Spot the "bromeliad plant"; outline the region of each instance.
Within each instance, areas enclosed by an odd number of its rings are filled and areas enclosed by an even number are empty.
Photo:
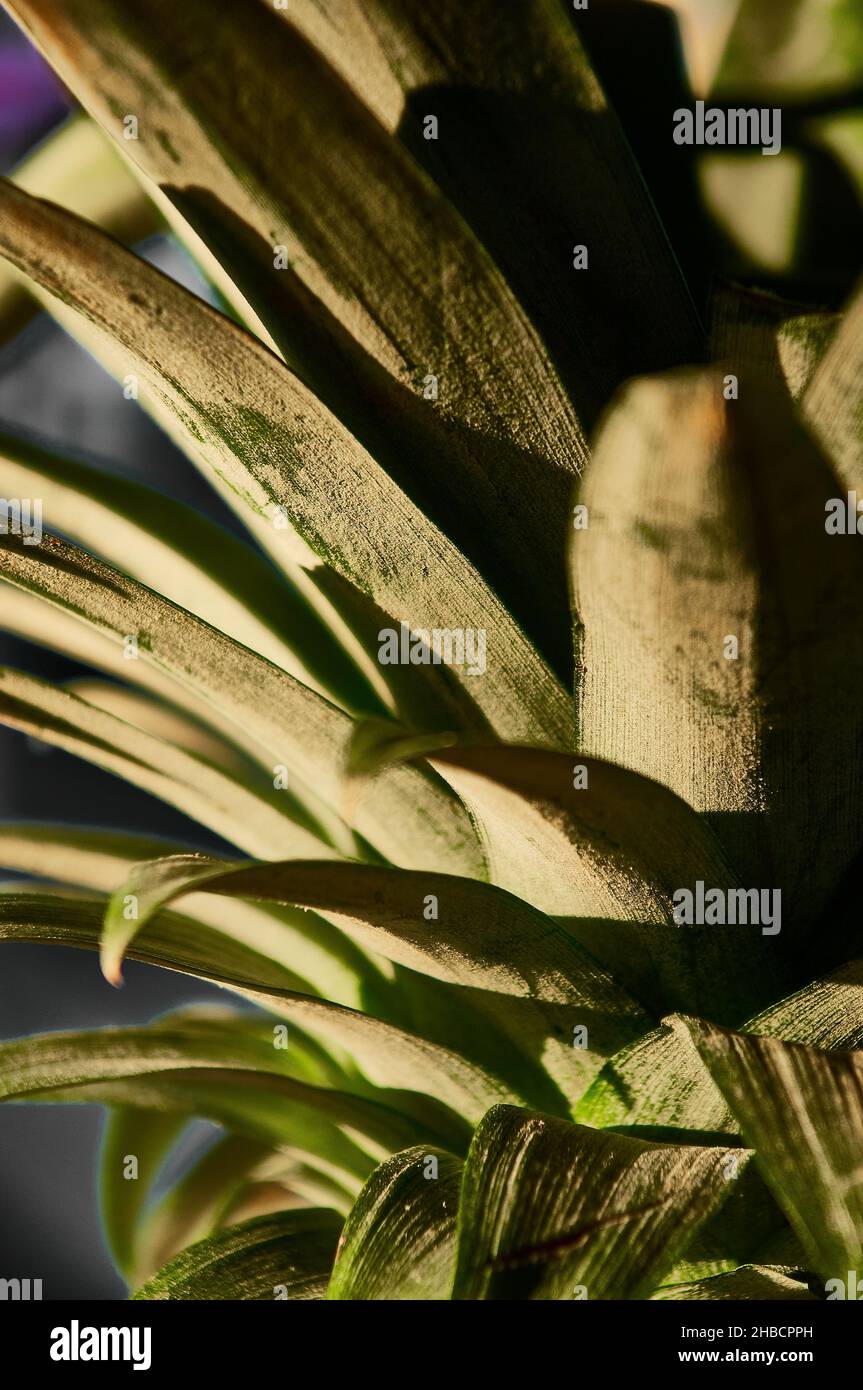
[[[380,0],[203,3],[13,0],[8,5],[133,168],[113,167],[82,116],[0,191],[0,250],[44,305],[155,415],[246,525],[252,545],[138,484],[8,437],[0,442],[4,497],[41,499],[50,535],[1,537],[4,628],[88,664],[95,674],[61,687],[8,668],[0,678],[0,718],[160,796],[236,847],[234,860],[109,829],[20,824],[0,828],[0,861],[49,883],[13,885],[0,898],[2,938],[98,948],[106,978],[118,982],[124,955],[212,981],[259,1008],[185,1009],[143,1027],[38,1036],[0,1047],[0,1091],[7,1099],[104,1102],[110,1109],[102,1166],[105,1227],[117,1263],[140,1298],[813,1298],[863,1265],[863,967],[853,891],[863,832],[863,555],[858,538],[825,530],[825,503],[863,484],[861,300],[836,320],[726,290],[715,316],[724,365],[706,367],[702,328],[567,10],[547,0],[511,8]],[[33,195],[58,190],[72,207],[124,236],[148,223],[141,185],[211,276],[223,310],[208,307],[92,223]],[[152,1199],[159,1173],[189,1117],[216,1120],[225,1134],[162,1199]],[[485,634],[485,671],[429,660],[436,632]],[[409,664],[379,662],[379,633],[408,632]],[[769,929],[752,908],[754,888],[782,904]],[[686,893],[715,905],[692,923],[676,907]]]

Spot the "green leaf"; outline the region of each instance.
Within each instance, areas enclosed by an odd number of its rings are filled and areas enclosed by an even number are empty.
[[[298,819],[302,812],[288,797],[280,801],[262,777],[257,788],[249,777],[244,784],[234,771],[230,776],[205,760],[89,704],[78,696],[18,671],[0,667],[0,721],[95,763],[180,809],[246,851],[261,854],[276,854],[280,851],[336,853]]]
[[[771,1005],[746,1024],[743,1031],[824,1050],[837,1051],[860,1048],[863,1044],[863,960],[858,959],[847,963],[824,978],[811,982],[793,994]]]
[[[273,1153],[267,1145],[243,1135],[227,1135],[214,1143],[139,1224],[135,1234],[137,1256],[134,1276],[129,1282],[136,1288],[187,1246],[211,1236],[218,1229],[233,1201],[242,1190],[252,1174]],[[343,1197],[350,1207],[350,1198],[343,1188]],[[143,1112],[144,1122],[148,1120],[148,1112]]]
[[[823,1276],[845,1278],[847,1271],[863,1272],[863,1173],[860,1156],[863,1139],[863,1060],[858,1052],[829,1053],[774,1038],[729,1033],[701,1020],[687,1019],[677,1026],[686,1027],[710,1073],[739,1122],[747,1142],[756,1150],[762,1174],[801,1240],[813,1267]]]
[[[459,747],[428,755],[431,763],[459,794],[478,824],[493,881],[561,920],[568,931],[646,1007],[660,1014],[676,1006],[736,1019],[774,994],[777,968],[765,943],[748,928],[682,928],[674,922],[673,892],[695,881],[730,884],[736,880],[706,823],[667,788],[623,768],[588,757],[515,747]],[[746,948],[751,963],[746,981],[741,984],[737,952]]]
[[[863,17],[855,0],[799,0],[791,7],[776,7],[771,0],[741,0],[714,83],[714,92],[729,100],[740,93],[750,97],[756,93],[763,104],[820,98],[858,86],[863,62]]]
[[[660,1134],[670,1136],[676,1129],[683,1135],[700,1135],[706,1140],[737,1135],[737,1125],[716,1085],[701,1064],[696,1050],[685,1030],[675,1029],[668,1019],[655,1030],[636,1040],[607,1062],[576,1107],[575,1118],[578,1122],[599,1128],[621,1129],[650,1138]]]
[[[795,315],[783,320],[777,332],[777,349],[789,391],[795,401],[802,399],[816,373],[839,323],[839,316],[829,313],[808,313]]]
[[[507,13],[505,25],[493,0],[438,4],[432,14],[422,0],[342,0],[337,14],[329,14],[313,0],[295,0],[279,18],[300,29],[443,188],[491,252],[549,348],[582,421],[589,430],[614,390],[628,377],[700,357],[703,347],[694,309],[632,155],[579,38],[578,25],[554,0],[527,0]],[[574,272],[568,238],[589,247],[589,274]],[[424,139],[426,113],[435,112],[439,126],[437,140]],[[566,167],[567,179],[547,179],[542,170]]]
[[[165,914],[164,926],[156,919],[129,950],[131,957],[188,973],[224,986],[283,1018],[293,1019],[317,1037],[350,1053],[373,1086],[403,1088],[409,1095],[399,1098],[400,1107],[409,1109],[412,1098],[440,1129],[449,1127],[445,1142],[452,1148],[463,1128],[444,1107],[448,1106],[473,1124],[493,1103],[516,1099],[507,1086],[489,1071],[445,1047],[382,1020],[272,983],[277,967],[266,961],[263,968],[251,969],[247,952],[239,972],[234,964],[239,947],[212,932],[208,940],[197,926],[190,930],[172,914]],[[24,895],[0,895],[0,938],[98,947],[101,923],[101,906],[72,900],[31,903]],[[419,1084],[428,1096],[415,1097]]]
[[[108,975],[116,969],[126,944],[153,913],[194,889],[315,908],[365,946],[397,962],[441,980],[554,1004],[585,1005],[598,1014],[617,1014],[623,1028],[644,1022],[644,1016],[612,980],[556,923],[511,894],[481,883],[449,875],[405,871],[366,865],[292,861],[248,866],[199,855],[160,859],[136,866],[130,877],[116,889],[107,913],[103,938],[103,962]],[[138,917],[133,923],[124,919],[123,899],[132,892],[137,899]]]
[[[647,1137],[651,1129],[700,1131],[717,1135],[736,1132],[737,1125],[711,1075],[704,1068],[687,1029],[670,1017],[657,1029],[633,1042],[608,1062],[577,1106],[576,1118],[583,1123],[600,1127],[640,1127]],[[863,1042],[863,961],[852,961],[823,979],[815,981],[769,1006],[743,1025],[742,1031],[829,1050],[856,1048]]]
[[[140,112],[139,140],[124,142],[127,152],[214,250],[313,389],[356,431],[362,429],[376,458],[385,433],[390,465],[431,506],[436,520],[481,569],[563,668],[568,664],[565,572],[560,563],[571,483],[586,454],[585,436],[537,334],[494,263],[441,191],[311,46],[268,6],[258,4],[221,10],[217,23],[206,0],[188,0],[181,10],[163,0],[151,0],[145,19],[114,0],[16,0],[13,11],[85,106],[114,138],[123,139],[122,113]],[[259,89],[278,93],[278,101],[248,102],[239,93]],[[439,380],[438,400],[423,399],[424,383],[430,374]],[[569,245],[560,244],[561,273],[573,275]],[[286,247],[289,267],[274,270],[274,250]],[[208,34],[206,65],[199,62],[200,33]],[[413,439],[409,464],[401,446],[406,433]],[[668,249],[660,242],[663,270],[669,267]],[[117,63],[118,51],[135,57]]]
[[[714,288],[711,301],[711,347],[714,358],[727,359],[728,369],[736,372],[740,367],[771,375],[784,382],[795,401],[802,396],[816,370],[839,320],[839,315],[825,312],[802,313],[801,305],[781,298],[776,294],[740,284],[719,282]],[[738,190],[734,189],[731,195],[739,200]]]
[[[132,480],[0,433],[0,486],[5,497],[40,497],[47,528],[57,529],[141,582],[294,675],[299,681],[354,712],[381,713],[385,707],[306,600],[286,576],[279,576],[252,548],[186,505]]]
[[[740,1147],[726,1149],[723,1156],[722,1173],[729,1194],[721,1205],[699,1229],[671,1270],[664,1277],[663,1283],[674,1284],[704,1279],[730,1272],[745,1263],[772,1264],[801,1267],[806,1265],[805,1255],[787,1220],[746,1149]],[[670,1130],[664,1133],[644,1134],[635,1137],[674,1140],[685,1137]],[[696,1142],[690,1134],[686,1142]]]
[[[327,1294],[330,1300],[448,1300],[454,1273],[456,1223],[462,1162],[447,1152],[415,1148],[393,1155],[370,1175],[346,1221]]]
[[[458,1299],[572,1299],[586,1296],[591,1300],[645,1298],[707,1217],[727,1195],[721,1150],[647,1143],[578,1126],[530,1112],[499,1105],[489,1112],[477,1129],[465,1164],[459,1211],[457,1268],[453,1296]]]
[[[613,765],[577,755],[523,747],[464,747],[428,754],[429,760],[466,802],[479,825],[486,847],[493,881],[550,914],[663,922],[673,920],[670,894],[686,864],[703,873],[726,872],[718,846],[697,816],[665,787]]]
[[[100,1162],[100,1210],[107,1243],[118,1269],[130,1284],[136,1282],[135,1242],[138,1223],[163,1161],[187,1122],[182,1115],[117,1108],[109,1112],[103,1134]],[[135,1159],[136,1169],[130,1175],[128,1168],[129,1158]]]
[[[12,174],[13,182],[32,195],[50,198],[90,221],[94,222],[122,241],[133,243],[155,232],[162,224],[156,209],[98,125],[78,113],[55,130],[17,165]],[[4,339],[13,336],[37,311],[37,307],[18,276],[3,265],[0,269],[0,334]]]
[[[750,1300],[759,1301],[817,1301],[806,1284],[794,1277],[795,1272],[791,1269],[750,1264],[744,1264],[734,1271],[721,1274],[699,1281],[663,1286],[652,1295],[653,1299],[660,1301]]]
[[[483,632],[490,657],[481,678],[471,677],[467,665],[448,665],[447,676],[457,681],[466,724],[475,728],[478,712],[500,737],[560,745],[571,742],[571,702],[557,680],[480,575],[305,385],[258,342],[171,280],[87,224],[0,183],[0,252],[91,325],[85,345],[115,343],[115,370],[138,373],[149,406],[251,526],[256,538],[299,584],[321,563],[331,566],[395,619],[407,621],[412,632],[461,629]],[[378,652],[357,652],[367,671],[379,673]],[[47,239],[54,249],[50,271],[39,251]],[[98,279],[90,274],[94,258],[99,259]]]
[[[187,1023],[171,1028],[162,1023],[152,1028],[102,1029],[79,1033],[50,1033],[0,1045],[0,1100],[93,1100],[103,1095],[109,1099],[113,1082],[148,1080],[166,1072],[170,1087],[173,1073],[194,1092],[196,1070],[201,1069],[205,1096],[207,1083],[261,1092],[272,1101],[279,1098],[286,1109],[313,1110],[349,1130],[380,1156],[419,1141],[423,1126],[368,1096],[311,1083],[286,1071],[291,1055],[276,1050],[271,1031],[217,1027],[204,1031]],[[440,1139],[441,1135],[428,1132],[427,1139]]]
[[[385,984],[379,968],[336,928],[311,911],[219,898],[213,895],[188,894],[183,905],[183,916],[205,928],[199,944],[212,940],[214,931],[256,954],[252,958],[259,969],[261,956],[284,968],[284,985],[320,995],[349,1007],[372,1007]],[[109,895],[127,876],[135,863],[188,851],[188,846],[144,836],[89,828],[7,822],[0,825],[0,865],[36,876],[49,872],[56,881]],[[213,961],[230,949],[215,939]],[[249,976],[248,963],[237,965],[237,974]]]
[[[72,615],[112,640],[117,649],[117,669],[147,664],[170,676],[178,688],[195,696],[195,708],[213,712],[235,739],[269,750],[271,774],[281,764],[297,775],[304,793],[312,786],[315,797],[334,808],[342,795],[340,772],[346,759],[353,725],[348,717],[270,663],[128,577],[59,539],[44,537],[39,547],[24,547],[15,536],[0,536],[0,575]],[[452,794],[415,769],[398,767],[383,772],[362,802],[356,817],[357,828],[388,857],[453,868],[471,876],[483,876],[482,862],[469,819]],[[126,636],[137,638],[138,661],[123,661],[121,653]]]
[[[269,1215],[236,1225],[183,1251],[133,1296],[138,1300],[214,1300],[323,1299],[341,1225],[339,1214],[325,1209],[298,1209]]]
[[[837,481],[791,413],[787,393],[741,372],[738,399],[725,399],[723,377],[717,373],[688,372],[631,385],[605,424],[579,501],[588,508],[589,526],[573,534],[574,603],[580,627],[580,739],[585,753],[609,759],[662,782],[708,818],[726,848],[741,884],[781,891],[782,941],[806,931],[817,918],[863,839],[863,808],[855,749],[863,733],[863,638],[855,615],[863,578],[863,550],[825,533],[825,500],[836,495]]]
[[[327,863],[233,864],[199,855],[175,857],[138,865],[115,892],[106,916],[101,949],[103,974],[116,983],[124,948],[153,913],[192,889],[312,907],[368,950],[438,980],[470,989],[449,1002],[451,1008],[468,1008],[475,1026],[485,1027],[484,1012],[504,1030],[515,1046],[531,1055],[538,1049],[544,1066],[565,1097],[574,1102],[599,1066],[598,1060],[650,1026],[651,1020],[562,928],[515,897],[486,885],[456,877],[347,864],[330,874]],[[585,1029],[585,1047],[575,1045],[576,1028]],[[129,921],[126,907],[132,898],[138,916]]]

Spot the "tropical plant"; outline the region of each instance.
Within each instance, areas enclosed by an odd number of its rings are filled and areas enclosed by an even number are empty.
[[[20,323],[22,284],[142,402],[246,525],[248,542],[135,482],[13,436],[0,439],[3,498],[42,499],[50,534],[0,536],[3,628],[87,664],[94,674],[64,687],[9,668],[0,674],[0,719],[152,792],[236,848],[233,859],[117,830],[44,823],[0,826],[0,861],[19,878],[0,897],[0,938],[99,949],[106,979],[119,981],[124,955],[216,983],[238,997],[235,1008],[184,1008],[143,1027],[46,1034],[0,1045],[0,1095],[11,1100],[98,1102],[110,1107],[101,1167],[105,1231],[117,1263],[139,1298],[540,1299],[812,1298],[863,1265],[863,961],[854,889],[863,832],[863,553],[858,540],[825,529],[825,503],[863,485],[863,298],[835,316],[728,286],[715,297],[709,341],[567,7],[537,0],[510,7],[362,0],[263,1],[9,0],[7,5],[125,157],[130,174],[81,115],[0,191],[0,250],[18,278],[0,296]],[[198,257],[220,298],[211,308],[108,235],[137,236],[160,215]],[[215,1120],[224,1135],[157,1201],[156,1179],[191,1116]],[[682,920],[683,893],[774,908],[747,923]],[[436,632],[484,635],[482,662],[430,661]],[[388,628],[409,662],[378,660]]]

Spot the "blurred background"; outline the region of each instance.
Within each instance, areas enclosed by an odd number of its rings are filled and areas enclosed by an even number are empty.
[[[718,285],[738,284],[776,298],[777,312],[793,312],[797,303],[831,312],[841,305],[859,275],[863,217],[863,3],[853,0],[684,0],[590,0],[590,8],[572,16],[623,125],[703,316]],[[95,1106],[3,1106],[0,1110],[0,1277],[42,1278],[45,1298],[120,1299],[126,1294],[101,1241],[95,1183],[102,1116]],[[0,344],[0,428],[56,444],[191,503],[235,531],[234,518],[152,422],[49,318],[21,301],[17,331]],[[14,944],[0,951],[0,1038],[48,1030],[146,1021],[168,1008],[218,993],[183,977],[129,962],[122,991],[107,986],[91,953]],[[110,825],[170,836],[207,849],[221,846],[183,816],[108,774],[0,727],[0,814],[5,820],[42,819]],[[0,16],[0,167],[13,172],[72,113],[72,100],[9,19]],[[673,111],[698,97],[717,105],[783,107],[783,152],[773,159],[748,150],[702,150],[676,146],[671,139]],[[17,639],[0,637],[0,660],[58,681],[88,673],[85,668]],[[202,296],[211,294],[191,260],[169,236],[157,232],[136,248]]]

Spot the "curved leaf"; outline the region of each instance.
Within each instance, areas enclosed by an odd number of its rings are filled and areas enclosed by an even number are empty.
[[[448,1152],[415,1148],[393,1155],[370,1175],[345,1223],[327,1295],[330,1300],[448,1300],[454,1273],[456,1221],[463,1163]]]
[[[150,916],[194,888],[315,908],[366,946],[395,961],[442,980],[550,1003],[586,1004],[598,1013],[617,1014],[623,1027],[644,1023],[644,1016],[601,968],[554,922],[512,895],[486,884],[447,875],[406,871],[366,865],[292,861],[251,865],[198,856],[172,856],[136,866],[128,880],[117,888],[107,911],[103,939],[103,965],[109,975],[116,970],[125,945]],[[126,894],[135,893],[139,914],[135,922],[127,922],[122,911]]]
[[[253,1171],[258,1168],[271,1152],[267,1145],[243,1135],[229,1134],[212,1145],[138,1225],[135,1234],[136,1256],[135,1277],[129,1280],[134,1288],[148,1279],[187,1246],[209,1237],[218,1229],[228,1208]],[[344,1193],[348,1206],[351,1199]]]
[[[859,1052],[826,1052],[773,1038],[729,1033],[701,1020],[687,1019],[677,1025],[688,1030],[705,1064],[739,1122],[747,1141],[755,1148],[763,1176],[786,1213],[807,1252],[812,1265],[823,1277],[845,1278],[849,1270],[863,1275],[863,1169],[860,1156],[863,1145],[863,1058]]]
[[[0,184],[0,252],[95,327],[95,346],[109,338],[139,376],[159,419],[169,424],[188,452],[253,525],[254,534],[296,579],[303,566],[330,565],[395,620],[405,619],[414,633],[459,628],[485,632],[490,655],[482,678],[472,678],[463,664],[446,668],[457,682],[467,727],[476,727],[479,713],[501,737],[565,745],[571,740],[571,708],[565,692],[479,574],[304,384],[261,344],[171,280],[87,224],[6,184]],[[48,239],[55,248],[50,269],[39,251]],[[375,670],[377,653],[365,653],[366,669]]]
[[[703,346],[694,308],[631,153],[578,35],[578,16],[567,18],[555,0],[526,0],[508,12],[505,25],[493,0],[438,4],[432,14],[422,0],[344,0],[332,14],[312,0],[294,0],[278,17],[301,30],[350,84],[383,125],[398,136],[446,192],[489,249],[547,344],[585,427],[589,429],[617,386],[633,375],[700,358]],[[573,273],[569,239],[589,248],[589,274]],[[428,112],[438,120],[437,139],[423,138]],[[547,179],[543,169],[567,167],[568,179]]]
[[[735,1271],[721,1274],[700,1281],[663,1286],[651,1297],[660,1301],[752,1300],[759,1301],[816,1301],[806,1284],[795,1278],[793,1270],[761,1265],[743,1264]]]
[[[587,451],[582,430],[536,333],[496,267],[442,193],[298,32],[264,4],[221,9],[216,23],[206,0],[188,0],[182,11],[163,0],[149,0],[146,18],[111,0],[15,0],[13,11],[77,95],[109,133],[122,140],[121,112],[139,112],[139,138],[127,152],[213,248],[312,387],[355,430],[365,427],[376,457],[386,428],[392,464],[454,538],[559,660],[568,663],[565,574],[560,562],[571,482]],[[238,97],[270,82],[280,99],[260,105]],[[440,383],[436,400],[425,401],[422,386],[430,373]],[[284,246],[289,268],[274,271],[274,250]],[[197,61],[202,31],[208,33],[207,64]],[[411,460],[406,468],[401,441],[410,432]],[[471,522],[477,511],[487,520],[479,531]],[[567,264],[568,247],[560,246],[561,267]]]
[[[135,1244],[138,1222],[162,1163],[187,1122],[183,1115],[116,1108],[109,1113],[103,1134],[100,1162],[99,1194],[102,1223],[108,1245],[119,1271],[130,1284],[136,1282]],[[135,1160],[134,1171],[129,1166],[130,1158]]]
[[[0,575],[53,604],[112,639],[118,649],[118,669],[125,637],[136,637],[138,661],[122,661],[122,666],[152,665],[195,696],[202,710],[214,709],[234,732],[234,738],[249,737],[270,750],[274,768],[282,764],[299,776],[303,789],[313,786],[315,796],[332,807],[338,805],[342,790],[340,774],[348,754],[352,725],[350,718],[270,663],[124,575],[65,542],[46,536],[39,547],[24,547],[15,536],[0,536]],[[358,809],[356,827],[392,859],[417,857],[437,868],[447,861],[458,871],[481,877],[483,872],[475,835],[466,815],[453,796],[414,769],[394,768],[382,773]]]
[[[183,1251],[133,1296],[138,1300],[215,1300],[322,1299],[325,1295],[328,1277],[341,1226],[339,1214],[325,1209],[298,1209],[261,1217],[229,1228]]]
[[[287,1073],[270,1038],[239,1033],[236,1029],[209,1030],[206,1034],[187,1026],[170,1029],[163,1024],[150,1028],[102,1029],[80,1033],[51,1033],[0,1044],[0,1100],[90,1100],[109,1095],[114,1082],[143,1080],[145,1092],[148,1081],[166,1072],[169,1088],[175,1072],[181,1085],[189,1082],[193,1097],[196,1071],[201,1070],[205,1096],[207,1083],[263,1094],[269,1101],[279,1099],[285,1109],[313,1110],[360,1136],[382,1154],[418,1141],[421,1125],[369,1097],[314,1084]]]
[[[708,1012],[733,1021],[774,995],[779,967],[762,938],[747,927],[680,928],[674,920],[673,893],[698,881],[731,885],[736,879],[708,826],[687,805],[665,787],[618,766],[578,754],[566,755],[539,749],[465,746],[428,754],[429,761],[461,796],[479,827],[493,881],[555,917],[647,1007],[661,1014],[673,1006]],[[750,968],[742,984],[737,963],[739,950],[746,949]]]
[[[574,1299],[641,1298],[650,1292],[693,1234],[727,1194],[722,1150],[646,1143],[500,1105],[491,1110],[476,1130],[465,1164],[459,1211],[457,1268],[453,1296],[457,1299]]]
[[[384,706],[311,607],[286,576],[279,576],[254,550],[192,508],[135,481],[0,433],[0,489],[5,497],[40,497],[47,528],[60,530],[96,554],[287,671],[314,690],[355,711],[380,714]]]
[[[316,909],[366,949],[435,979],[466,987],[449,1005],[468,1014],[472,1028],[496,1024],[520,1051],[538,1058],[570,1103],[579,1096],[607,1054],[650,1026],[651,1020],[565,931],[518,899],[489,886],[455,877],[350,864],[330,875],[326,863],[233,864],[200,856],[177,856],[135,866],[130,877],[116,889],[106,915],[101,951],[103,973],[116,984],[124,949],[150,915],[195,887],[208,892],[284,902]],[[130,922],[125,908],[131,897],[135,902],[138,916]]]
[[[384,1021],[324,1000],[304,995],[272,982],[280,968],[267,961],[251,970],[249,956],[234,943],[211,932],[207,940],[199,927],[185,928],[182,920],[168,913],[163,927],[157,918],[129,950],[132,957],[194,975],[226,987],[281,1017],[291,1018],[316,1036],[347,1051],[375,1087],[402,1087],[426,1114],[431,1114],[439,1125],[451,1124],[448,1142],[452,1147],[452,1116],[440,1107],[447,1106],[474,1124],[493,1103],[517,1099],[491,1072],[451,1050]],[[9,897],[0,894],[0,939],[29,940],[98,948],[102,913],[97,905],[72,900],[39,902],[32,906],[24,896]],[[428,1096],[413,1096],[420,1081]],[[243,963],[238,971],[235,962],[239,953]]]
[[[257,789],[249,777],[244,784],[235,774],[226,775],[209,762],[89,704],[76,695],[18,671],[0,667],[0,721],[95,763],[183,810],[188,815],[252,853],[278,853],[279,848],[335,854],[318,835],[287,813],[299,814],[295,801],[279,802],[263,780]]]
[[[352,1007],[370,1007],[384,985],[380,969],[338,930],[311,911],[232,900],[226,902],[212,895],[188,894],[183,905],[183,916],[227,937],[290,972],[284,983]],[[49,873],[58,882],[109,894],[128,875],[134,864],[158,857],[188,852],[187,846],[137,835],[83,827],[8,822],[0,824],[0,865],[34,875]]]
[[[129,171],[97,124],[80,115],[74,115],[45,139],[15,167],[12,178],[19,187],[36,196],[51,198],[77,214],[99,225],[122,241],[133,243],[156,231],[161,224],[160,216],[138,181]],[[5,340],[19,330],[38,309],[18,277],[4,265],[0,269],[0,332]]]
[[[580,1122],[601,1127],[630,1127],[691,1130],[719,1134],[735,1132],[737,1127],[720,1090],[702,1064],[689,1032],[670,1017],[654,1031],[634,1041],[608,1062],[577,1106],[576,1117]],[[743,1025],[741,1032],[773,1037],[826,1050],[840,1050],[859,1046],[863,1040],[863,961],[852,961],[837,971],[772,1004]]]

